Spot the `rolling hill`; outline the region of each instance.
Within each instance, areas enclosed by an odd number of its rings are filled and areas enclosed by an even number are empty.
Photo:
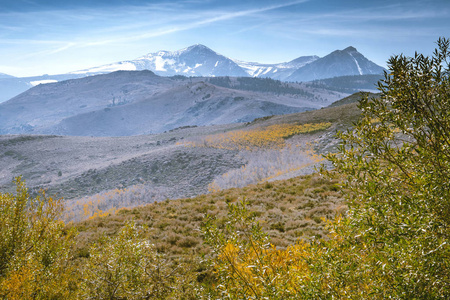
[[[252,122],[223,125],[179,128],[160,134],[119,137],[83,137],[44,135],[0,135],[0,188],[4,191],[13,191],[12,178],[21,174],[33,192],[43,187],[51,194],[56,194],[64,198],[73,213],[73,218],[78,219],[85,203],[91,203],[93,213],[97,210],[107,211],[113,208],[130,207],[162,200],[189,197],[208,192],[214,184],[223,188],[246,184],[289,178],[314,172],[314,165],[321,162],[310,155],[325,153],[334,149],[336,142],[333,137],[336,130],[345,130],[357,119],[360,113],[355,103],[300,113],[261,118]],[[230,142],[225,141],[231,137],[231,143],[251,142],[250,147],[229,147]],[[281,141],[281,146],[262,143],[259,147],[260,141]],[[294,127],[307,129],[300,133],[289,133]],[[313,124],[324,124],[315,129],[308,129]],[[283,135],[276,137],[280,130],[284,131]]]
[[[256,118],[272,115],[299,112],[323,107],[347,94],[299,84],[289,84],[269,79],[250,78],[246,79],[212,78],[197,77],[189,78],[180,76],[170,77],[161,77],[150,71],[119,71],[112,73],[39,85],[6,102],[0,104],[0,134],[44,134],[98,136],[119,136],[157,133],[183,126],[198,126],[251,121]],[[232,83],[220,86],[222,81]]]

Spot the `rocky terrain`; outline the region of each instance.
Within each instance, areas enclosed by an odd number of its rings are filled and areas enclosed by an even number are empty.
[[[2,190],[10,185],[12,177],[22,175],[30,187],[38,188],[42,186],[67,198],[89,194],[104,190],[125,187],[145,181],[158,183],[169,181],[162,176],[179,176],[171,166],[176,162],[180,162],[180,167],[191,173],[195,168],[190,164],[190,168],[182,162],[191,163],[204,161],[206,166],[212,160],[219,162],[215,167],[220,174],[220,160],[230,168],[242,165],[232,158],[236,155],[228,151],[204,149],[192,149],[175,143],[193,135],[221,132],[242,125],[206,127],[200,130],[195,128],[186,128],[159,135],[146,135],[130,137],[103,138],[97,137],[81,137],[8,135],[0,136],[0,166],[2,170],[0,180]],[[188,178],[196,177],[192,175]]]

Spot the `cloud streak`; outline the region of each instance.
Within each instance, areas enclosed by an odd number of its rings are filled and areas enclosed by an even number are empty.
[[[310,0],[298,0],[282,4],[267,6],[261,8],[238,11],[205,11],[200,15],[216,15],[216,16],[193,21],[177,25],[167,25],[164,27],[156,29],[152,29],[148,31],[143,27],[148,27],[148,24],[132,25],[127,25],[119,26],[114,30],[109,30],[110,32],[128,30],[133,27],[137,28],[141,27],[139,31],[146,31],[143,33],[124,36],[119,36],[113,35],[109,38],[91,41],[87,40],[72,42],[59,41],[59,43],[64,43],[64,46],[50,50],[45,54],[53,54],[73,48],[81,48],[107,45],[121,43],[134,42],[147,39],[160,37],[184,31],[186,31],[213,24],[234,19],[267,12],[307,2]],[[43,43],[51,43],[49,40]]]
[[[220,14],[214,17],[179,25],[170,26],[170,28],[162,28],[146,33],[124,37],[122,37],[100,41],[87,43],[83,46],[103,45],[113,43],[119,43],[136,41],[151,38],[159,37],[179,32],[193,29],[219,22],[261,13],[304,3],[310,0],[299,0],[282,4],[263,7],[258,9],[252,9],[240,11],[224,12],[211,12],[209,11],[203,14]]]

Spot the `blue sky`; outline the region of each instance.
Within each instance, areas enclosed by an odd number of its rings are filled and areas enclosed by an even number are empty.
[[[133,59],[158,50],[177,50],[197,43],[204,44],[219,53],[235,59],[265,63],[285,62],[307,54],[323,56],[337,49],[343,49],[351,45],[372,61],[383,66],[391,55],[403,53],[411,57],[415,51],[430,55],[434,49],[436,40],[441,36],[450,37],[450,0],[411,0],[407,1],[363,0],[209,0],[150,1],[146,0],[0,0],[0,72],[16,76],[25,76],[63,73],[114,62]]]

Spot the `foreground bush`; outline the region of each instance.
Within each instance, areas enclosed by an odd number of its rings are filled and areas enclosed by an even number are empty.
[[[210,292],[210,296],[221,299],[298,299],[302,292],[302,286],[301,281],[309,275],[308,267],[304,259],[309,250],[308,246],[302,242],[283,249],[278,249],[270,243],[268,237],[263,231],[259,223],[255,221],[254,214],[247,210],[245,202],[236,204],[228,204],[229,211],[226,226],[222,228],[218,228],[213,218],[207,219],[203,225],[206,242],[212,246],[215,257],[213,265],[217,275],[216,289]]]
[[[64,222],[60,221],[63,215],[62,201],[47,197],[43,191],[35,197],[31,197],[21,179],[16,178],[17,194],[0,194],[0,299],[16,300],[29,299],[193,299],[198,292],[194,284],[195,280],[191,272],[181,266],[174,266],[157,252],[149,240],[143,237],[144,230],[133,223],[126,223],[120,231],[111,237],[102,236],[98,242],[89,246],[82,259],[74,260],[76,231],[72,229],[68,230]]]
[[[379,85],[382,94],[379,99],[363,99],[359,105],[364,115],[352,131],[339,134],[342,144],[337,154],[329,156],[338,171],[347,176],[346,186],[350,191],[348,198],[351,207],[347,218],[333,225],[333,233],[340,242],[324,256],[324,265],[317,270],[332,289],[345,290],[342,295],[361,296],[372,294],[379,298],[428,299],[448,299],[450,295],[450,119],[449,39],[441,39],[437,42],[439,47],[431,58],[418,54],[414,57],[395,56],[388,61],[390,72]]]
[[[262,299],[450,299],[450,90],[449,39],[439,39],[437,49],[431,58],[418,54],[411,59],[401,55],[393,57],[388,62],[390,71],[379,85],[381,98],[363,98],[359,106],[362,112],[362,117],[351,131],[337,134],[342,142],[337,153],[328,156],[338,172],[345,176],[344,186],[348,193],[349,211],[345,217],[340,217],[329,223],[330,239],[312,242],[309,246],[296,245],[283,250],[273,249],[257,224],[245,217],[246,207],[232,207],[226,229],[219,229],[208,222],[204,230],[208,241],[214,247],[216,255],[213,264],[216,269],[222,298],[233,299],[255,298]]]
[[[30,197],[23,181],[18,177],[16,181],[17,189],[16,195],[10,194],[0,194],[0,299],[54,299],[69,298],[73,296],[73,291],[71,287],[73,272],[70,263],[71,259],[70,250],[73,244],[74,231],[65,231],[65,226],[63,222],[59,221],[63,208],[60,201],[46,196],[43,191],[35,198]]]

